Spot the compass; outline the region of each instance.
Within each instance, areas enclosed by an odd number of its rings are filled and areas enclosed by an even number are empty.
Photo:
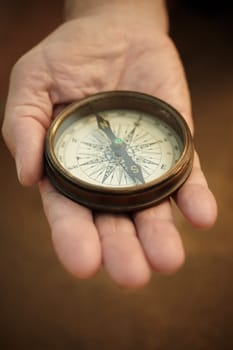
[[[126,212],[139,210],[156,204],[173,194],[185,181],[191,172],[193,161],[193,143],[189,129],[185,121],[177,111],[165,102],[154,97],[142,93],[127,91],[110,91],[96,94],[83,99],[68,106],[57,116],[48,130],[45,149],[45,169],[48,177],[57,190],[66,196],[79,203],[93,209],[117,212]]]

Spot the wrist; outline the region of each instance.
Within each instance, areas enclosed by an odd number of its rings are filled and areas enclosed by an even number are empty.
[[[114,24],[119,23],[126,26],[137,23],[138,25],[142,24],[152,24],[162,31],[167,32],[168,30],[168,21],[165,0],[94,0],[89,0],[85,1],[75,0],[66,0],[65,16],[66,20],[70,20],[89,16],[109,18]]]

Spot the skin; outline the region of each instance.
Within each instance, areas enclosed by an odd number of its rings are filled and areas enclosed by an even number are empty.
[[[39,184],[44,210],[51,228],[54,247],[61,262],[70,273],[79,278],[88,278],[94,275],[102,265],[117,284],[121,286],[134,288],[143,286],[149,281],[152,270],[168,273],[176,271],[184,262],[184,251],[180,236],[175,226],[170,199],[159,205],[136,213],[130,216],[101,213],[93,213],[88,209],[64,197],[55,190],[43,175],[43,152],[45,135],[53,117],[54,108],[100,91],[119,89],[133,90],[148,93],[163,99],[172,105],[184,116],[193,132],[193,127],[189,94],[183,68],[175,47],[167,33],[167,24],[164,7],[156,8],[154,19],[150,9],[146,18],[146,8],[140,14],[128,12],[128,17],[122,14],[122,9],[111,11],[110,6],[104,6],[100,12],[98,6],[91,11],[76,8],[70,9],[73,19],[66,22],[19,60],[14,67],[12,72],[3,128],[3,136],[15,160],[19,179],[24,186]],[[201,170],[198,156],[195,155],[194,168],[188,180],[179,191],[175,199],[177,205],[186,218],[196,227],[205,228],[212,226],[216,218],[217,211],[215,199],[208,188],[206,180]],[[120,5],[127,3],[119,1]]]

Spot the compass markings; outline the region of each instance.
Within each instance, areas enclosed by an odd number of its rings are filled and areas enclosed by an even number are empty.
[[[93,132],[91,136],[98,142],[98,145],[102,145],[104,143],[106,144],[107,143],[109,144],[110,143],[108,139],[105,135],[104,133],[99,133],[96,129],[95,132]]]
[[[105,170],[104,176],[102,182],[102,183],[106,183],[105,182],[114,171],[116,166],[113,162],[112,164],[112,161],[109,161],[108,165]]]
[[[136,131],[138,126],[139,126],[142,116],[140,115],[136,122],[134,124],[133,130],[132,128],[130,132],[127,132],[126,138],[125,141],[127,143],[130,145],[134,138],[135,134]]]
[[[145,172],[147,176],[148,176],[152,173],[148,171],[144,165],[142,168],[143,172]],[[150,170],[151,170],[151,169],[150,168]]]
[[[90,159],[90,160],[84,163],[81,163],[80,166],[85,166],[89,165],[102,164],[102,161],[105,159],[101,158],[93,158],[95,159]]]
[[[158,163],[157,163],[146,158],[140,157],[142,159],[139,159],[139,162],[150,165],[154,165],[158,166],[160,164]]]
[[[163,141],[160,140],[156,141],[145,143],[136,144],[131,146],[132,149],[135,150],[145,150],[143,149],[148,148],[152,146],[153,146],[162,142]],[[153,150],[152,148],[151,150]]]
[[[149,136],[149,140],[150,140],[152,139],[149,133],[148,135],[148,132],[144,132],[142,129],[142,132],[138,134],[137,132],[135,135],[134,142],[136,143],[143,138],[144,138],[144,142],[146,141]]]
[[[82,141],[81,144],[83,144],[87,146],[92,149],[94,149],[103,150],[103,146],[101,144],[93,143],[85,141]]]
[[[96,180],[101,174],[102,176],[103,168],[104,167],[99,168],[98,170],[94,170],[94,171],[88,174],[86,174],[90,177],[94,177]],[[97,175],[95,177],[92,175]]]
[[[121,137],[122,132],[122,128],[121,124],[119,124],[115,133],[115,135],[119,137],[120,139]],[[115,131],[114,128],[113,131]]]
[[[118,155],[113,151],[109,137],[106,137],[106,133],[98,132],[98,130],[94,130],[91,134],[85,136],[80,143],[81,148],[78,155],[77,160],[80,166],[86,175],[94,180],[107,185],[118,186],[134,184],[140,184],[141,182],[136,176],[132,175],[119,153]],[[142,116],[140,115],[134,123],[128,123],[124,124],[117,120],[117,122],[111,122],[111,129],[114,135],[121,140],[125,146],[125,151],[133,161],[135,165],[141,167],[145,177],[151,176],[158,167],[159,166],[162,155],[160,144],[167,141],[166,137],[162,139],[156,139],[147,131],[139,127]],[[171,155],[170,151],[165,154]],[[74,142],[74,138],[70,141]]]

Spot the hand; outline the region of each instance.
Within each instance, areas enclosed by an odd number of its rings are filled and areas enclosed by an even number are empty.
[[[164,30],[160,30],[152,20],[141,25],[133,21],[123,24],[108,17],[91,15],[65,23],[53,33],[23,57],[15,66],[12,73],[3,129],[4,138],[16,161],[19,179],[24,186],[39,183],[44,209],[51,227],[53,243],[60,260],[71,273],[80,278],[86,278],[92,276],[102,264],[116,283],[123,286],[138,287],[146,284],[150,277],[151,269],[163,272],[171,272],[177,270],[184,262],[184,252],[181,240],[174,223],[170,201],[166,200],[161,204],[152,208],[135,213],[131,216],[100,213],[93,213],[86,208],[69,200],[57,192],[43,175],[43,151],[46,132],[51,122],[54,106],[66,103],[100,91],[119,89],[136,90],[154,95],[173,105],[186,119],[192,131],[193,129],[189,96],[182,65],[174,46]],[[216,205],[213,195],[209,190],[196,154],[192,173],[175,198],[177,205],[186,218],[194,225],[201,228],[209,227],[214,223],[216,216]]]

